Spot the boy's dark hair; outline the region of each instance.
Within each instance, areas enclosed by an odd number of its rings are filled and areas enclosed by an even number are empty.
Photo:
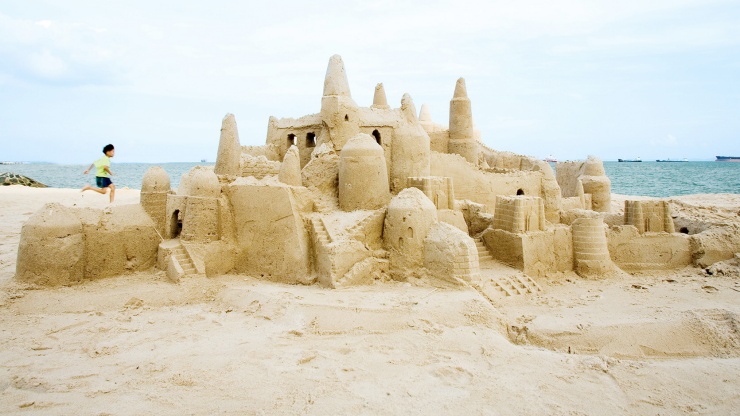
[[[108,144],[103,148],[103,152],[104,154],[112,150],[114,150],[114,146],[112,144]]]

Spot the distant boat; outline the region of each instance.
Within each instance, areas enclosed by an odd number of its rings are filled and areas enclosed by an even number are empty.
[[[548,156],[548,157],[544,159],[545,162],[549,162],[556,163],[558,162],[556,158],[555,158],[551,155]]]
[[[637,159],[618,159],[618,162],[642,162],[641,158],[639,157],[635,158]]]
[[[660,160],[656,160],[656,162],[688,162],[688,160],[689,159],[685,158],[681,160],[671,160],[670,158],[668,159]]]
[[[201,159],[202,164],[203,163],[206,163],[207,161],[207,159]]]
[[[740,162],[740,156],[716,156],[716,161],[729,162]]]

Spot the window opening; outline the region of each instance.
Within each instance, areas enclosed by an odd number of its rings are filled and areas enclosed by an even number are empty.
[[[306,136],[306,147],[315,147],[316,145],[316,136],[313,132],[309,132]]]

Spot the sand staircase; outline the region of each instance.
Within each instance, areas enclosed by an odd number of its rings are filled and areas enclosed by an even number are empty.
[[[321,213],[328,213],[338,208],[338,204],[335,200],[326,198],[315,198],[314,201],[315,211]]]
[[[187,252],[182,244],[179,244],[172,254],[173,259],[179,264],[183,271],[184,275],[195,274],[198,272],[191,258]]]
[[[520,271],[496,261],[484,242],[479,238],[475,238],[476,245],[478,250],[481,279],[481,287],[485,289],[493,288],[498,295],[509,296],[532,294],[542,291],[541,287],[531,278]],[[490,295],[491,290],[486,290],[486,294]]]
[[[493,260],[493,257],[491,253],[480,237],[474,239],[475,241],[478,252],[478,256],[480,267],[482,268],[484,262],[489,262]]]
[[[354,225],[347,230],[347,235],[353,239],[364,240],[365,237],[370,234],[370,230],[367,229],[379,220],[382,223],[386,213],[386,209],[381,209],[373,212],[364,218],[358,223]]]
[[[322,219],[318,217],[311,219],[312,230],[317,242],[320,246],[324,247],[333,241]]]

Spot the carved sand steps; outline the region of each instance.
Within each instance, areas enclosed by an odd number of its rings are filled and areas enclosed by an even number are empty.
[[[168,240],[160,244],[160,250],[164,250],[165,254],[166,264],[165,268],[167,276],[171,281],[177,283],[183,277],[187,275],[197,274],[198,272],[197,268],[193,260],[181,241],[177,240]]]
[[[386,209],[381,209],[375,211],[347,230],[347,235],[351,238],[360,240],[364,240],[364,238],[372,233],[371,228],[379,221],[381,224],[381,230],[382,228],[382,223],[386,213]]]
[[[475,238],[476,246],[478,250],[481,278],[479,286],[484,295],[490,299],[495,296],[502,296],[507,297],[521,295],[533,294],[542,291],[541,287],[531,278],[523,273],[519,270],[508,266],[493,259],[492,253],[490,251],[480,238]]]
[[[322,219],[320,218],[312,218],[311,220],[312,230],[315,237],[316,242],[320,243],[320,246],[324,247],[333,241]]]
[[[492,261],[493,257],[491,253],[480,237],[474,239],[475,241],[478,252],[479,263],[481,264],[485,262]]]
[[[192,274],[196,274],[197,270],[192,260],[182,244],[180,244],[173,252],[172,256],[182,269],[185,275]]]
[[[338,204],[336,200],[327,198],[318,198],[314,199],[315,212],[324,213],[329,213],[338,209]]]

